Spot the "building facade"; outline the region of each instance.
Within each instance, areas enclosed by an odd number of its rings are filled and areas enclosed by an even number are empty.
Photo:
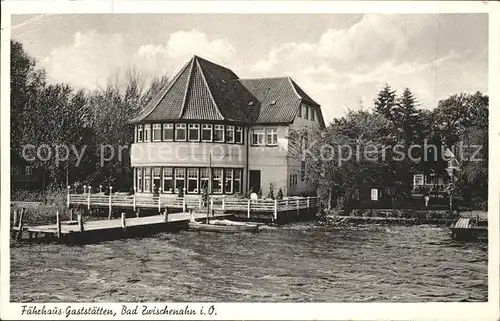
[[[431,192],[435,193],[437,192],[444,193],[447,185],[452,181],[456,171],[460,170],[460,165],[457,158],[449,148],[446,148],[444,155],[447,160],[446,174],[442,175],[437,175],[434,173],[426,173],[419,171],[413,174],[413,192]]]
[[[198,57],[194,56],[142,111],[131,122],[134,126],[134,142],[131,148],[131,163],[134,170],[134,186],[136,193],[178,194],[181,189],[188,195],[200,195],[203,189],[208,189],[210,194],[233,195],[246,195],[253,192],[266,196],[272,187],[275,196],[280,188],[284,195],[297,195],[314,192],[314,184],[308,180],[302,161],[290,152],[289,136],[292,130],[316,126],[325,127],[320,105],[310,97],[289,77],[248,79],[240,79],[232,70]]]

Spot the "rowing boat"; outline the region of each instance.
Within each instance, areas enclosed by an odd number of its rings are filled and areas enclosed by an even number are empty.
[[[251,232],[258,232],[260,226],[253,224],[249,224],[241,222],[237,222],[226,220],[216,220],[212,221],[208,224],[196,222],[189,222],[189,228],[195,230],[215,232],[228,233]]]

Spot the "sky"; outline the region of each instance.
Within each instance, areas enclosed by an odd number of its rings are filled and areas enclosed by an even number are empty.
[[[206,14],[58,14],[54,15],[12,15],[12,38],[22,43],[28,54],[37,59],[37,63],[47,71],[48,80],[54,83],[65,82],[76,88],[92,89],[101,88],[128,69],[134,68],[147,78],[163,75],[172,76],[195,54],[230,68],[241,78],[290,76],[315,100],[320,104],[326,121],[343,116],[350,110],[370,109],[377,92],[388,82],[400,95],[406,86],[414,93],[421,108],[434,109],[440,101],[455,93],[481,91],[488,94],[488,14]]]

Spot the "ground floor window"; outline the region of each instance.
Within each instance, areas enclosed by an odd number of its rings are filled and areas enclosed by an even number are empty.
[[[228,194],[241,193],[243,184],[242,182],[243,172],[243,168],[213,168],[210,176],[208,168],[204,167],[140,167],[136,169],[136,178],[135,185],[137,192],[146,192],[144,193],[157,192],[161,188],[161,193],[172,194],[177,194],[182,188],[188,194],[201,194],[203,189],[209,189],[214,194]],[[209,183],[211,178],[211,185]]]
[[[184,189],[185,185],[185,168],[176,168],[175,171],[175,192],[178,193],[179,193],[180,190]]]
[[[162,191],[165,193],[172,193],[173,191],[173,171],[172,167],[166,167],[164,168],[163,169],[163,184]]]
[[[190,193],[198,193],[198,168],[188,168],[187,171],[187,175],[188,183],[187,192]]]
[[[212,192],[216,194],[218,194],[222,193],[222,173],[223,173],[222,169],[218,168],[212,170]]]
[[[153,168],[153,192],[157,192],[161,186],[161,168],[157,167],[155,168]]]
[[[209,177],[209,173],[207,168],[201,168],[200,171],[200,186],[202,190],[208,189]]]
[[[234,176],[233,185],[234,193],[240,193],[243,191],[241,190],[242,186],[241,182],[242,176],[242,170],[240,169],[234,169]]]
[[[145,168],[144,171],[144,192],[151,192],[151,184],[150,186],[151,180],[150,182],[151,176],[151,168]]]
[[[137,189],[138,192],[142,192],[142,174],[143,170],[142,168],[138,168],[137,171],[137,181],[136,185]]]
[[[233,169],[225,169],[224,172],[224,192],[229,194],[233,193]]]

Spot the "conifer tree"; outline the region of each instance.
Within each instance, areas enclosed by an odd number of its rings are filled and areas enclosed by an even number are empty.
[[[392,120],[392,113],[395,106],[396,100],[396,92],[386,83],[382,90],[378,94],[374,101],[374,111],[389,120]]]

